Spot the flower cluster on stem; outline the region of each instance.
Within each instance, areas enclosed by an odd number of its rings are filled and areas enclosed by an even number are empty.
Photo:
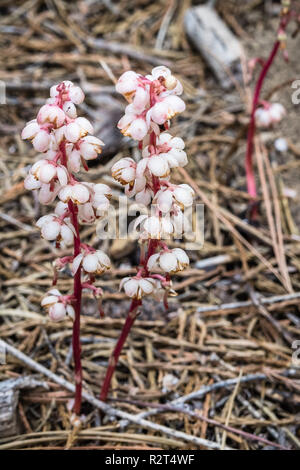
[[[102,388],[100,398],[105,402],[110,386],[110,382],[122,348],[136,317],[138,309],[144,297],[151,295],[158,299],[163,298],[167,307],[167,295],[176,295],[172,287],[171,275],[186,268],[189,264],[189,258],[182,248],[170,249],[164,240],[177,235],[184,225],[184,210],[193,204],[194,191],[189,185],[172,183],[170,179],[171,169],[178,167],[183,167],[188,163],[183,140],[169,133],[170,119],[185,110],[185,102],[179,97],[182,93],[182,84],[165,66],[154,67],[150,75],[143,76],[132,71],[125,72],[118,80],[116,88],[129,102],[124,115],[117,125],[122,133],[138,141],[142,157],[137,163],[130,157],[123,158],[112,166],[112,176],[125,187],[125,192],[128,197],[134,197],[138,203],[151,209],[151,213],[141,215],[134,221],[134,229],[139,229],[139,240],[141,248],[140,263],[135,276],[123,278],[120,287],[132,300],[128,315],[120,337],[112,354]]]
[[[27,123],[22,132],[22,138],[30,140],[36,151],[40,153],[40,158],[31,168],[25,180],[25,189],[38,191],[38,201],[45,206],[58,199],[54,212],[41,217],[37,222],[42,238],[56,243],[57,247],[73,247],[73,254],[57,259],[54,263],[55,272],[53,284],[56,284],[58,272],[68,264],[72,264],[72,271],[74,278],[73,293],[64,296],[56,289],[51,289],[42,300],[41,304],[48,312],[52,321],[60,321],[69,316],[73,321],[73,336],[72,340],[75,371],[75,383],[76,387],[73,411],[78,417],[81,408],[82,374],[80,352],[80,317],[82,289],[90,289],[96,298],[101,299],[102,290],[94,286],[95,276],[103,273],[110,268],[110,260],[105,253],[81,242],[79,228],[79,224],[90,224],[107,212],[111,195],[110,188],[104,184],[95,184],[79,180],[77,175],[81,169],[88,170],[87,161],[97,158],[104,143],[93,135],[93,125],[85,118],[77,116],[76,105],[83,103],[84,95],[82,89],[68,80],[50,88],[50,97],[37,113],[37,118]]]

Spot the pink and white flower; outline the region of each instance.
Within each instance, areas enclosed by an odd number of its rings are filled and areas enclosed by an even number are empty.
[[[64,130],[65,138],[70,142],[74,143],[88,134],[92,134],[94,131],[93,127],[89,121],[85,118],[81,117],[78,117],[72,122],[66,125]]]
[[[140,191],[135,194],[135,199],[138,204],[143,204],[141,205],[147,206],[151,203],[152,197],[153,199],[154,194],[153,190],[149,187],[145,187],[144,189]]]
[[[56,204],[55,210],[54,211],[56,215],[60,217],[65,215],[66,213],[70,213],[69,212],[68,204],[61,201],[58,201]]]
[[[185,110],[185,104],[183,100],[177,96],[171,95],[166,97],[162,101],[158,101],[151,109],[150,112],[151,119],[156,123],[160,125],[164,124],[167,121]]]
[[[185,105],[179,96],[182,92],[182,86],[178,79],[175,78],[167,67],[162,66],[153,68],[152,74],[144,77],[131,71],[125,72],[118,81],[115,89],[126,97],[130,104],[125,108],[125,114],[118,123],[118,127],[125,136],[129,136],[136,140],[142,141],[147,135],[149,131],[154,131],[158,136],[160,133],[159,125],[162,125],[177,114],[185,111]]]
[[[120,77],[116,85],[116,91],[121,94],[129,101],[135,93],[137,89],[140,84],[139,78],[140,76],[136,73],[132,71],[125,71]]]
[[[53,241],[62,242],[65,246],[69,246],[73,244],[74,239],[74,235],[76,235],[75,229],[70,220],[66,218],[62,220],[55,214],[49,214],[41,217],[35,224],[41,229],[41,234],[43,238],[49,241]]]
[[[167,160],[170,169],[177,167],[184,167],[188,162],[187,156],[184,150],[185,146],[183,139],[178,137],[174,137],[170,134],[166,132],[162,132],[157,138],[156,147],[157,145],[157,150],[160,156]],[[147,157],[150,153],[149,150],[149,146],[146,146],[143,152],[143,156]]]
[[[53,202],[57,195],[61,187],[58,183],[50,184],[42,183],[38,180],[32,174],[28,174],[25,179],[24,184],[25,189],[30,190],[38,190],[38,199],[41,204],[47,205]]]
[[[144,278],[132,277],[125,277],[120,284],[120,289],[124,289],[125,292],[128,297],[136,299],[140,299],[143,297],[154,293],[157,288],[157,281],[154,279],[148,277]]]
[[[101,183],[97,184],[89,183],[85,183],[89,190],[91,195],[90,201],[78,206],[78,216],[80,224],[90,224],[94,223],[96,219],[104,217],[107,213],[109,209],[110,203],[110,199],[112,195],[111,190],[107,185]]]
[[[166,159],[160,155],[155,154],[147,158],[144,158],[137,163],[136,173],[137,177],[141,177],[147,175],[147,172],[150,173],[150,177],[152,175],[163,178],[167,176],[170,171],[168,163]]]
[[[126,185],[125,189],[125,193],[128,198],[132,197],[145,190],[147,182],[146,178],[142,175],[143,176],[138,176],[135,178],[133,186],[130,184]]]
[[[113,165],[111,170],[113,178],[117,181],[119,182],[123,185],[125,185],[130,184],[128,185],[133,187],[136,176],[136,168],[137,166],[136,162],[131,158],[127,157],[120,160]]]
[[[66,115],[67,116],[72,119],[78,118],[77,117],[77,112],[75,104],[71,101],[67,101],[63,104],[63,108],[62,108]]]
[[[69,201],[70,200],[76,204],[83,204],[87,203],[90,199],[91,195],[89,189],[86,184],[82,183],[75,183],[73,184],[69,184],[63,187],[60,191],[58,195],[59,199],[65,203]]]
[[[143,111],[149,107],[150,103],[150,92],[149,87],[147,84],[145,87],[141,86],[139,86],[136,90],[134,97],[132,101],[132,108],[137,114],[143,113]]]
[[[97,218],[97,211],[96,211],[91,203],[84,203],[86,204],[79,205],[78,208],[78,220],[80,224],[87,224],[85,225],[93,224]]]
[[[53,163],[51,160],[44,159],[38,161],[31,167],[29,175],[32,175],[36,180],[46,184],[57,180],[61,186],[67,185],[68,179],[68,173],[65,167],[61,165]]]
[[[67,167],[69,172],[73,173],[77,173],[79,172],[81,168],[82,158],[80,151],[75,148],[73,144],[70,143],[66,145],[67,163]]]
[[[151,81],[156,80],[160,80],[167,90],[162,93],[164,95],[170,93],[170,94],[181,95],[183,91],[183,89],[182,85],[179,80],[175,77],[167,67],[163,66],[158,66],[154,68],[153,68],[150,76],[146,76],[147,79],[148,77]]]
[[[265,128],[269,127],[271,124],[271,118],[268,110],[263,108],[258,108],[255,112],[255,118],[256,124],[258,127]]]
[[[78,147],[82,156],[85,160],[92,160],[96,158],[102,151],[102,147],[105,145],[103,141],[93,136],[87,136],[82,138],[78,145]]]
[[[97,183],[99,184],[88,184],[91,189],[93,194],[92,193],[91,202],[92,206],[98,211],[98,210],[102,210],[107,211],[109,207],[111,196],[112,198],[112,193],[110,188],[108,185],[101,183]]]
[[[81,104],[84,100],[85,96],[82,90],[79,86],[73,84],[73,82],[69,81],[63,81],[63,82],[57,85],[52,86],[50,90],[50,97],[53,98],[57,98],[61,92],[62,87],[63,85],[63,95],[65,102],[71,101],[73,104],[77,105]]]
[[[85,273],[95,275],[101,275],[106,271],[110,269],[111,265],[110,259],[104,252],[100,250],[95,251],[90,253],[81,253],[74,258],[73,262],[72,271],[73,275],[75,275],[80,265],[81,265]]]
[[[174,249],[154,254],[148,260],[147,266],[149,271],[153,271],[159,268],[164,272],[171,274],[184,270],[185,268],[189,266],[189,259],[185,251],[180,248],[176,248]]]
[[[74,174],[79,172],[82,164],[84,169],[88,170],[86,161],[97,158],[104,143],[99,139],[93,136],[94,129],[90,122],[82,117],[77,117],[76,105],[82,103],[84,95],[80,87],[76,86],[71,81],[65,81],[52,87],[50,91],[50,97],[38,112],[37,119],[28,122],[22,132],[22,138],[31,140],[34,148],[45,155],[31,167],[24,183],[26,189],[38,191],[38,199],[41,204],[46,205],[52,203],[57,195],[59,199],[54,212],[41,217],[35,224],[40,228],[42,238],[56,242],[56,248],[74,246],[73,255],[62,256],[53,262],[54,272],[53,285],[57,283],[58,274],[68,263],[73,262],[74,286],[73,295],[63,295],[56,289],[50,290],[43,299],[41,305],[47,309],[50,317],[54,321],[62,321],[68,316],[73,318],[79,319],[81,303],[81,293],[83,289],[90,289],[93,293],[94,297],[98,299],[102,296],[101,288],[93,286],[94,275],[103,273],[110,268],[110,261],[106,254],[80,242],[79,222],[89,223],[102,216],[108,209],[111,192],[107,185],[81,182],[76,179]],[[73,344],[78,344],[78,349],[74,348],[76,387],[80,387],[80,373],[79,336],[73,333]],[[75,409],[80,408],[80,395],[76,391]],[[81,270],[80,265],[86,278],[81,279]],[[102,309],[99,302],[99,310],[102,315]]]
[[[280,122],[286,114],[285,108],[279,103],[275,103],[271,104],[267,104],[263,107],[259,107],[255,112],[255,118],[257,126],[264,128],[268,128],[272,125]]]
[[[156,194],[154,198],[153,202],[158,205],[159,210],[163,212],[169,212],[174,204],[178,206],[182,209],[184,209],[192,206],[193,202],[194,195],[194,191],[189,185],[185,184],[178,185],[171,185],[159,190]]]
[[[60,321],[64,320],[68,317],[74,320],[75,316],[75,312],[73,306],[66,300],[67,296],[63,296],[58,289],[51,289],[43,298],[41,302],[41,306],[45,308],[48,312],[49,316],[52,321]]]
[[[169,217],[152,216],[144,215],[140,215],[134,222],[133,227],[133,231],[140,227],[140,238],[144,240],[147,239],[153,239],[160,240],[166,238],[170,238],[174,232],[174,228],[172,223]]]
[[[55,182],[53,186],[53,184],[49,184],[41,183],[41,187],[38,194],[38,199],[41,204],[47,205],[52,203],[55,199],[59,192],[61,187],[59,183]]]
[[[62,126],[65,122],[66,116],[63,110],[58,106],[54,104],[47,104],[43,106],[42,106],[39,111],[37,117],[37,123],[40,125],[44,125],[48,123],[53,125],[54,128],[58,128]]]
[[[37,122],[37,120],[33,120],[28,122],[23,130],[21,134],[22,139],[31,141],[33,146],[35,150],[42,153],[47,151],[50,146],[51,138],[49,134],[48,129],[47,130],[40,126]]]
[[[274,103],[270,106],[269,110],[270,118],[271,118],[271,122],[275,124],[281,121],[286,114],[286,111],[283,105],[279,103]]]
[[[101,140],[93,136],[88,135],[84,137],[75,143],[68,143],[66,146],[66,150],[68,158],[67,164],[69,171],[76,173],[80,172],[81,164],[82,162],[85,169],[86,165],[85,161],[96,159],[102,151],[104,144]]]
[[[123,135],[131,137],[136,140],[140,141],[144,139],[147,134],[149,129],[149,125],[147,123],[145,118],[137,114],[130,104],[126,109],[125,115],[122,117],[118,123],[118,127],[121,131]]]
[[[70,101],[76,105],[77,105],[81,104],[84,100],[85,96],[82,90],[79,86],[74,85],[69,88],[69,97]]]
[[[40,189],[41,187],[41,182],[35,178],[35,177],[33,174],[29,173],[26,177],[24,181],[24,185],[25,189],[29,190],[33,190]]]

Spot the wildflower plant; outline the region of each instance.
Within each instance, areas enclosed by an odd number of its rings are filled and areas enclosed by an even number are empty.
[[[129,102],[124,115],[117,125],[122,133],[138,141],[142,158],[137,162],[129,157],[123,158],[112,166],[113,178],[124,186],[126,195],[151,211],[142,214],[133,222],[134,230],[138,232],[141,254],[136,276],[123,278],[120,285],[132,302],[120,336],[109,362],[101,392],[101,400],[106,401],[112,376],[124,343],[137,316],[144,297],[152,295],[158,300],[163,300],[167,308],[167,296],[176,294],[172,286],[171,275],[186,268],[189,264],[189,258],[182,248],[169,249],[166,241],[172,237],[181,236],[185,226],[184,211],[193,205],[194,190],[188,185],[172,183],[170,177],[172,169],[185,166],[188,162],[183,139],[168,133],[171,118],[185,110],[185,103],[180,97],[183,85],[173,76],[168,68],[161,66],[153,69],[151,75],[143,76],[132,71],[126,72],[119,79],[116,88]],[[78,175],[81,169],[88,171],[87,161],[97,158],[103,145],[101,140],[93,136],[93,127],[87,119],[77,116],[76,105],[83,103],[84,95],[81,89],[68,80],[50,88],[50,97],[38,113],[36,119],[27,123],[22,132],[22,139],[30,139],[36,151],[40,153],[40,158],[31,168],[25,180],[25,189],[36,191],[39,202],[44,205],[50,205],[57,199],[54,211],[41,217],[37,222],[43,238],[56,244],[57,248],[73,247],[73,253],[55,260],[53,285],[57,283],[58,273],[71,263],[71,271],[74,278],[73,293],[64,295],[55,287],[45,294],[40,305],[47,310],[51,321],[61,321],[68,317],[73,320],[73,336],[72,340],[75,371],[75,394],[73,424],[80,413],[82,396],[82,373],[80,353],[80,318],[82,289],[90,289],[96,298],[101,299],[102,290],[94,285],[95,277],[107,271],[111,265],[109,257],[103,252],[81,242],[79,224],[91,224],[108,213],[111,191],[108,186],[100,183],[96,184],[79,180]]]
[[[164,66],[154,67],[150,75],[143,76],[132,71],[125,72],[119,79],[115,89],[124,96],[129,103],[125,110],[125,114],[118,123],[118,127],[124,135],[130,137],[139,142],[142,158],[137,162],[129,157],[122,158],[112,166],[112,176],[125,187],[125,193],[130,198],[135,198],[136,202],[152,210],[142,214],[134,221],[134,229],[139,229],[140,262],[135,276],[122,279],[120,287],[132,301],[124,326],[110,359],[100,396],[101,400],[106,400],[112,378],[119,356],[145,296],[153,296],[157,299],[163,299],[167,307],[167,295],[176,295],[172,287],[171,275],[186,268],[189,264],[189,258],[182,248],[170,249],[165,241],[181,232],[184,225],[184,210],[193,204],[194,191],[189,185],[172,183],[170,179],[171,169],[178,167],[184,167],[188,161],[184,149],[185,145],[182,139],[169,133],[170,119],[185,110],[185,103],[180,97],[183,90],[180,81]]]
[[[74,360],[76,389],[73,410],[75,417],[80,415],[82,390],[82,373],[80,353],[80,318],[82,289],[90,289],[96,298],[101,299],[102,290],[94,286],[95,276],[103,273],[110,268],[110,260],[105,253],[81,242],[79,228],[79,224],[92,224],[107,212],[111,195],[110,188],[104,184],[95,184],[78,180],[78,174],[81,169],[88,171],[87,161],[97,158],[104,143],[93,135],[93,125],[85,118],[77,116],[76,106],[84,101],[84,92],[68,80],[50,88],[50,97],[37,113],[37,118],[27,123],[22,132],[22,138],[31,140],[34,149],[40,153],[39,159],[31,168],[25,180],[25,189],[37,191],[39,202],[43,205],[49,205],[58,199],[54,212],[41,217],[37,222],[42,238],[55,243],[57,248],[73,247],[73,255],[58,258],[54,263],[55,272],[53,284],[56,284],[58,273],[70,262],[74,279],[73,292],[65,296],[56,288],[51,289],[43,298],[41,304],[47,310],[52,321],[60,321],[69,316],[73,322],[73,336],[72,340]]]
[[[271,51],[266,61],[260,57],[251,59],[249,63],[249,69],[252,75],[253,70],[258,65],[262,67],[256,82],[252,100],[250,120],[248,128],[246,153],[245,162],[245,168],[247,183],[247,190],[252,199],[252,206],[250,212],[251,219],[255,220],[257,216],[257,193],[255,177],[253,166],[253,158],[254,140],[256,127],[264,128],[268,128],[281,121],[286,112],[283,106],[279,103],[270,103],[263,101],[260,97],[265,80],[278,53],[282,51],[284,60],[287,62],[289,59],[286,47],[287,39],[287,28],[292,19],[299,25],[299,14],[295,8],[295,2],[291,0],[281,0],[282,8],[281,7],[279,26],[277,31],[276,38]]]

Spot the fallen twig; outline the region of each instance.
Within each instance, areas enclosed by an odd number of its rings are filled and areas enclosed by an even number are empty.
[[[253,301],[251,300],[249,301],[236,302],[225,304],[223,304],[216,306],[209,305],[196,308],[198,313],[215,312],[226,310],[233,310],[250,307],[254,305]],[[284,302],[288,302],[300,299],[300,292],[297,293],[275,296],[268,298],[260,298],[260,303],[263,304],[270,305],[275,303]]]
[[[248,440],[260,442],[266,445],[269,445],[282,450],[289,450],[286,447],[250,433],[232,427],[210,418],[208,418],[198,412],[194,412],[184,407],[180,407],[176,406],[160,404],[154,404],[150,402],[146,402],[135,400],[113,399],[111,397],[110,401],[117,402],[123,402],[145,407],[153,408],[157,411],[182,413],[194,418],[199,419],[207,423],[220,428],[225,431],[240,435],[241,436]]]
[[[143,428],[151,429],[157,432],[161,432],[167,435],[189,442],[198,446],[203,446],[212,449],[220,449],[221,445],[219,443],[210,441],[194,436],[151,422],[139,417],[138,415],[133,415],[114,408],[104,403],[85,392],[83,392],[82,396],[84,400],[90,403],[110,416],[114,416],[137,424]],[[73,393],[75,392],[75,386],[63,378],[53,373],[12,346],[0,339],[0,345],[9,353],[18,359],[32,369],[46,376],[56,383],[60,385]],[[227,446],[225,449],[230,450],[231,448]]]

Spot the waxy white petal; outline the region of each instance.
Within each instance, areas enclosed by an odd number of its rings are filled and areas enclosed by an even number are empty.
[[[83,254],[79,253],[73,260],[72,267],[72,274],[75,275],[81,263],[83,258]]]
[[[42,237],[49,241],[54,240],[56,240],[60,232],[61,228],[60,222],[53,220],[50,222],[46,223],[45,222],[41,228],[41,233]]]

